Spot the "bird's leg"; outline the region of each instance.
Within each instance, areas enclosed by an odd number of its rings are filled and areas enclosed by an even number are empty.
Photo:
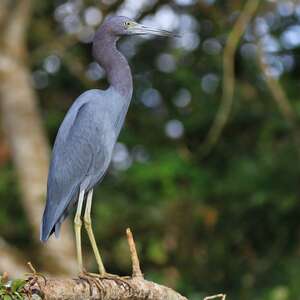
[[[81,278],[88,281],[88,282],[92,282],[96,284],[99,288],[99,279],[104,279],[113,280],[118,282],[127,286],[129,285],[124,279],[117,275],[107,273],[106,271],[98,248],[96,242],[92,228],[91,221],[91,208],[92,202],[93,190],[91,189],[88,193],[84,217],[84,221],[85,227],[89,237],[99,270],[99,274],[84,272],[83,273],[80,277]],[[101,285],[100,288],[101,290]]]
[[[91,208],[92,202],[93,190],[91,189],[88,193],[87,198],[86,209],[85,207],[84,221],[85,227],[88,234],[92,247],[95,257],[98,267],[100,276],[105,276],[106,273],[104,265],[98,248],[96,242],[92,228],[91,221]]]
[[[82,249],[81,244],[81,226],[82,228],[81,214],[84,197],[85,191],[83,190],[79,192],[79,197],[76,214],[74,219],[75,237],[76,241],[77,259],[80,273],[84,272],[83,271]]]

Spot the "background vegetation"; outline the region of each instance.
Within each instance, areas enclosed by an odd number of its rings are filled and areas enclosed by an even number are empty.
[[[28,53],[25,62],[30,67],[33,86],[37,93],[39,110],[49,141],[53,143],[58,128],[67,110],[78,95],[89,88],[106,88],[105,74],[91,56],[91,36],[104,17],[112,13],[123,14],[153,25],[178,32],[183,36],[179,39],[125,38],[120,43],[120,48],[130,61],[134,78],[134,96],[108,175],[96,190],[93,211],[95,232],[109,273],[128,274],[131,269],[124,231],[129,226],[133,230],[139,249],[143,270],[147,278],[171,286],[194,300],[211,293],[226,292],[229,299],[294,299],[299,296],[300,248],[299,155],[300,151],[298,122],[300,111],[299,93],[300,5],[297,1],[261,1],[241,38],[235,33],[237,48],[231,61],[230,55],[225,59],[228,38],[247,3],[243,1],[192,0],[160,1],[73,0],[37,1],[33,2],[27,37]],[[40,261],[35,252],[37,243],[22,205],[22,195],[7,139],[3,133],[0,142],[0,234],[11,245],[22,250],[24,257],[33,261],[39,269]],[[234,65],[234,94],[232,100],[223,94],[230,86],[222,86],[224,80],[233,79],[232,74],[226,72],[226,63]],[[211,128],[218,114],[224,117],[225,127],[217,135]],[[88,241],[85,239],[86,262],[91,270],[95,267]]]

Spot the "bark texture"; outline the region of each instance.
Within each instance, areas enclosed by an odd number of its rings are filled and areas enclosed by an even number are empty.
[[[32,285],[28,284],[26,287],[27,292],[37,300],[41,299],[48,300],[91,300],[89,299],[98,300],[125,300],[129,299],[140,300],[188,300],[186,298],[169,288],[140,278],[129,278],[121,281],[108,279],[95,279],[90,283],[82,279],[48,279],[45,284],[44,279],[39,279],[39,282]]]
[[[1,118],[3,129],[9,143],[21,187],[22,203],[29,222],[33,230],[32,235],[38,242],[40,222],[43,210],[46,188],[46,183],[49,160],[49,147],[42,124],[41,115],[38,109],[37,97],[31,83],[31,74],[26,62],[26,32],[31,10],[31,0],[25,0],[11,1],[3,0],[0,3],[0,100]],[[72,236],[70,230],[64,226],[63,239],[59,241],[53,239],[43,247],[42,253],[47,271],[70,273],[74,273],[76,269],[76,263]]]

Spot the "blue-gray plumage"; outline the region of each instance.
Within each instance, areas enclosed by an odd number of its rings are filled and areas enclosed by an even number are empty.
[[[106,90],[90,90],[85,92],[77,98],[69,110],[59,129],[54,145],[48,178],[46,207],[44,212],[41,229],[41,240],[45,242],[54,231],[58,235],[61,224],[68,215],[73,207],[78,203],[77,211],[75,219],[75,226],[77,253],[80,271],[83,272],[81,253],[81,238],[80,233],[82,204],[86,200],[86,208],[84,216],[85,226],[89,235],[99,268],[99,272],[103,275],[105,271],[96,244],[91,227],[90,213],[93,187],[103,178],[111,160],[113,149],[123,124],[132,96],[132,78],[130,69],[126,60],[116,47],[116,43],[122,35],[153,34],[164,36],[171,36],[170,32],[154,29],[141,25],[126,17],[113,17],[106,20],[95,34],[93,45],[93,55],[96,61],[105,69],[110,87]]]

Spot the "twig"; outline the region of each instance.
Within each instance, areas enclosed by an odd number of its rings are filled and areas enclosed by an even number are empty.
[[[135,244],[132,233],[129,227],[126,231],[127,237],[127,238],[131,255],[132,267],[132,277],[144,278],[140,268],[139,258],[138,257]]]
[[[289,101],[289,100],[284,91],[278,80],[268,74],[267,68],[268,68],[267,64],[264,62],[264,58],[263,55],[264,55],[261,43],[257,42],[258,46],[257,56],[258,62],[266,83],[269,90],[278,106],[279,109],[283,116],[290,125],[294,125],[294,123],[296,119],[296,115]]]
[[[214,147],[218,140],[229,117],[232,107],[235,81],[234,66],[234,58],[238,44],[245,30],[251,19],[255,13],[259,5],[260,0],[248,0],[244,7],[233,28],[228,37],[226,45],[224,50],[223,61],[223,83],[222,87],[223,91],[220,107],[218,111],[212,126],[209,131],[203,146],[202,151],[204,155],[208,154],[213,147]]]
[[[36,270],[33,266],[31,262],[27,262],[27,264],[29,268],[33,274],[37,274]]]
[[[43,288],[40,286],[39,279],[39,278],[43,279],[44,283],[45,286],[47,282],[47,281],[46,277],[42,274],[37,272],[35,268],[33,266],[31,262],[27,262],[27,265],[32,273],[25,273],[25,276],[29,276],[27,278],[27,282],[32,286],[37,283],[38,284],[40,289]]]
[[[204,300],[210,300],[218,298],[221,298],[221,300],[225,300],[226,299],[226,295],[224,294],[216,294],[218,295],[209,296],[204,298]]]

